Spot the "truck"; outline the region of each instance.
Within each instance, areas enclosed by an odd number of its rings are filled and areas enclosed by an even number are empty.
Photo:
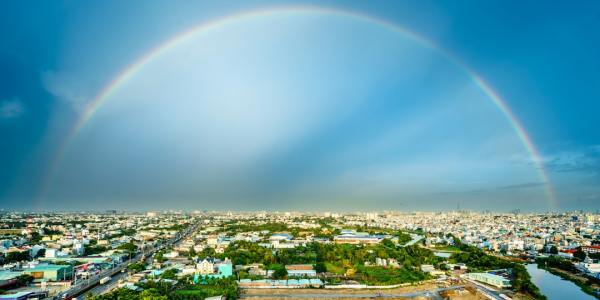
[[[110,281],[111,279],[111,277],[109,276],[107,276],[105,277],[101,279],[100,278],[99,284],[104,284]]]

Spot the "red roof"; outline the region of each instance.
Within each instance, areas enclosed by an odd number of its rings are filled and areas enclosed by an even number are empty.
[[[592,245],[588,246],[582,246],[583,249],[584,247],[589,248],[600,249],[600,245]]]

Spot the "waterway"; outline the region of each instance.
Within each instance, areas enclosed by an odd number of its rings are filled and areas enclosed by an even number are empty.
[[[574,283],[566,280],[543,269],[539,269],[536,264],[528,264],[526,267],[531,277],[533,283],[541,290],[542,294],[546,295],[549,300],[559,299],[580,300],[590,300],[595,299],[594,297],[585,293]]]

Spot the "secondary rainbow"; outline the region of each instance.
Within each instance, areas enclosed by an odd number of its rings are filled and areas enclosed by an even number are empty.
[[[179,45],[185,41],[198,35],[227,24],[283,13],[316,14],[321,14],[353,18],[373,23],[401,34],[437,51],[465,72],[481,89],[508,120],[526,150],[529,154],[541,180],[544,185],[551,209],[557,209],[558,205],[551,182],[544,168],[544,164],[536,147],[518,119],[497,92],[479,76],[457,58],[439,47],[431,41],[409,30],[391,22],[356,12],[332,8],[309,6],[284,6],[250,11],[233,14],[201,23],[177,35],[149,51],[123,70],[107,84],[93,100],[87,104],[77,121],[70,129],[52,161],[40,193],[42,198],[45,196],[61,162],[72,141],[94,115],[119,87],[125,83],[143,68],[149,62]]]

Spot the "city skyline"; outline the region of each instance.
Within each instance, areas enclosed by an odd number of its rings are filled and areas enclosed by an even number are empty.
[[[170,4],[159,1],[141,4],[109,2],[38,4],[33,9],[22,3],[2,4],[0,67],[7,76],[0,83],[0,206],[8,210],[52,211],[152,210],[385,211],[447,211],[451,210],[547,212],[600,209],[600,150],[598,108],[600,69],[598,21],[599,4],[584,1],[578,6],[493,2],[483,3],[399,2],[278,2],[264,1],[216,3],[208,2]]]

